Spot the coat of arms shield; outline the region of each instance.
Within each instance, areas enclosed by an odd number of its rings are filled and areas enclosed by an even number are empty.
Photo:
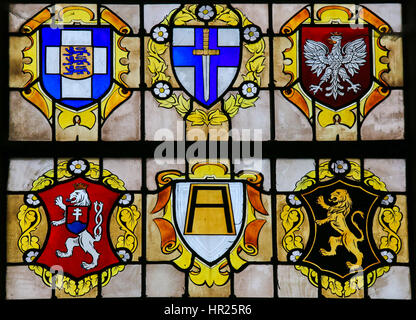
[[[179,234],[190,251],[194,252],[199,258],[208,265],[213,265],[221,259],[228,250],[235,245],[236,241],[239,237],[245,222],[244,197],[244,187],[242,182],[231,182],[222,184],[214,183],[202,183],[180,182],[175,185],[174,197],[175,201],[174,208],[174,218]]]
[[[389,56],[389,49],[382,44],[383,37],[388,35],[392,30],[388,23],[364,6],[358,5],[354,8],[347,5],[324,5],[317,8],[307,5],[290,18],[280,29],[288,41],[289,47],[282,48],[284,63],[281,75],[289,78],[281,81],[285,89],[281,94],[298,108],[299,108],[317,130],[317,138],[324,140],[332,139],[330,132],[336,132],[341,139],[349,139],[353,136],[358,136],[357,124],[363,122],[370,111],[390,95],[391,90],[389,82],[385,79],[385,74],[391,71],[388,60]]]
[[[328,275],[341,279],[356,273],[357,270],[365,270],[375,265],[379,265],[382,261],[376,253],[374,239],[370,236],[372,223],[380,196],[357,185],[341,180],[336,180],[303,193],[299,196],[307,203],[305,207],[311,223],[311,231],[310,240],[305,251],[305,256],[301,258],[302,263],[317,268]]]
[[[260,174],[254,171],[247,172],[241,171],[232,178],[224,164],[220,163],[197,163],[191,168],[192,173],[191,177],[174,170],[160,172],[157,177],[160,188],[155,206],[152,211],[152,215],[163,211],[163,216],[152,219],[159,230],[161,239],[161,250],[166,256],[177,251],[181,254],[172,261],[182,270],[194,270],[189,273],[190,281],[199,286],[206,285],[210,287],[214,284],[218,286],[224,285],[229,279],[228,265],[235,272],[248,262],[241,255],[246,254],[252,256],[257,256],[259,248],[259,235],[266,221],[268,214],[261,199],[263,178]],[[264,218],[257,218],[256,213],[260,214]]]
[[[298,182],[293,193],[285,196],[285,204],[282,208],[280,214],[282,229],[281,244],[287,255],[285,259],[308,277],[311,284],[339,297],[349,297],[366,287],[370,287],[398,261],[403,245],[399,230],[403,220],[403,214],[400,207],[399,195],[388,191],[384,182],[372,172],[362,168],[357,162],[344,159],[333,159],[319,164],[319,177],[315,170],[306,173]]]
[[[49,235],[44,248],[35,262],[50,267],[54,265],[60,265],[66,274],[78,279],[92,272],[96,272],[119,262],[119,258],[114,254],[109,242],[107,225],[112,211],[120,194],[85,178],[77,178],[55,186],[50,189],[40,192],[38,196],[44,204],[45,209],[51,224]]]
[[[106,169],[99,177],[100,166],[84,159],[70,159],[72,160],[58,162],[57,167],[46,172],[35,181],[31,190],[24,195],[24,201],[17,216],[21,226],[21,231],[18,242],[18,247],[22,253],[23,263],[41,277],[45,285],[58,289],[71,296],[83,296],[96,286],[105,287],[112,277],[123,270],[126,263],[137,257],[137,248],[139,244],[136,227],[140,216],[133,194],[125,191],[124,182]],[[56,179],[51,179],[56,171]]]
[[[266,50],[267,46],[261,28],[250,21],[244,13],[229,4],[186,4],[170,12],[163,21],[153,26],[150,32],[150,37],[147,47],[147,69],[150,73],[151,93],[162,108],[173,108],[192,126],[219,126],[235,116],[241,108],[245,109],[254,106],[259,97],[262,82],[265,77],[264,71],[267,67]]]
[[[171,52],[173,67],[176,77],[190,96],[194,97],[200,104],[207,108],[216,103],[227,90],[234,81],[238,73],[241,58],[240,41],[240,28],[227,28],[211,27],[207,28],[197,27],[174,27],[172,31],[172,47]]]
[[[372,54],[370,46],[369,27],[352,28],[348,26],[303,26],[300,30],[301,37],[300,42],[301,74],[300,78],[303,89],[307,94],[322,104],[336,111],[341,109],[359,99],[366,94],[371,87],[372,83],[371,76],[371,68]]]
[[[74,27],[62,29],[53,28],[46,26],[41,29],[40,53],[41,59],[41,84],[46,93],[55,99],[59,103],[76,111],[79,111],[93,104],[104,96],[111,86],[112,64],[112,56],[111,31],[109,27]]]
[[[56,130],[55,134],[58,140],[89,139],[88,137],[99,122],[104,122],[107,118],[120,104],[129,99],[132,93],[125,78],[130,71],[125,59],[129,56],[129,49],[122,44],[122,40],[131,32],[131,28],[111,10],[103,6],[98,9],[94,6],[82,5],[61,4],[48,6],[26,22],[21,28],[21,33],[30,41],[30,45],[22,50],[23,65],[22,72],[29,77],[21,92],[22,96],[39,110]]]

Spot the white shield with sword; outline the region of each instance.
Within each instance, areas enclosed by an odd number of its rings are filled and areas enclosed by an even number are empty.
[[[200,104],[207,108],[215,104],[230,87],[234,81],[239,69],[241,59],[240,36],[240,30],[237,28],[223,27],[194,27],[175,27],[173,30],[171,55],[176,78],[190,96],[194,97]]]

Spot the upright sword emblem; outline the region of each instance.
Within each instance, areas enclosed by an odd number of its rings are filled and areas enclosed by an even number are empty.
[[[187,28],[179,27],[174,27],[172,33],[172,63],[177,81],[182,85],[189,95],[193,97],[203,107],[208,108],[218,101],[221,96],[229,89],[235,78],[240,66],[241,54],[241,36],[239,28],[221,27],[205,27],[191,27]]]
[[[220,51],[216,49],[209,49],[209,29],[205,28],[203,31],[203,49],[194,49],[193,51],[193,55],[201,55],[202,57],[203,72],[204,88],[204,97],[205,101],[208,101],[210,96],[210,60],[210,56],[213,55],[219,55]]]

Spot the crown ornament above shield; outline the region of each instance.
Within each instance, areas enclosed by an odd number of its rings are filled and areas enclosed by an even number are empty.
[[[258,98],[260,87],[260,76],[265,67],[265,42],[260,28],[249,21],[242,12],[229,5],[202,4],[200,5],[184,5],[173,11],[159,24],[154,26],[151,31],[147,47],[148,70],[151,74],[152,92],[160,107],[169,108],[175,108],[180,115],[194,126],[205,125],[220,125],[236,115],[240,109],[254,106]],[[242,70],[243,60],[246,71]],[[239,93],[228,93],[232,90]],[[235,86],[238,81],[239,85]]]

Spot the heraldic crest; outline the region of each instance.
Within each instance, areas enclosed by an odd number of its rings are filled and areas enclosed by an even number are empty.
[[[240,108],[253,107],[258,97],[261,84],[260,75],[265,67],[265,42],[263,38],[261,29],[246,18],[243,13],[229,5],[203,4],[205,5],[184,5],[173,11],[159,24],[152,28],[147,46],[147,67],[151,74],[151,80],[152,92],[160,107],[167,108],[175,108],[179,115],[190,122],[192,126],[213,125],[220,125],[236,115]],[[231,89],[238,92],[225,96]],[[245,71],[241,70],[241,65],[245,65]]]
[[[99,285],[104,287],[115,276],[124,269],[125,264],[131,261],[138,254],[139,240],[136,229],[141,214],[134,202],[134,195],[126,191],[123,183],[118,177],[107,170],[103,170],[101,177],[99,165],[84,159],[75,159],[58,163],[56,178],[52,169],[33,182],[33,187],[26,195],[17,215],[21,232],[18,239],[18,247],[22,253],[22,259],[43,281],[47,285],[60,290],[71,296],[83,296]],[[114,234],[110,233],[113,223],[123,232]],[[48,232],[41,232],[46,228]]]
[[[31,75],[21,91],[22,96],[40,110],[53,127],[63,130],[77,125],[91,130],[98,122],[103,123],[108,117],[112,111],[131,96],[131,92],[122,77],[130,72],[127,64],[123,64],[129,53],[126,48],[121,45],[123,38],[129,35],[131,31],[130,27],[109,9],[102,6],[99,13],[87,6],[75,5],[52,5],[43,9],[21,27],[20,32],[30,40],[30,45],[23,50],[23,73]]]
[[[284,50],[283,55],[286,62],[283,67],[283,74],[290,76],[290,80],[282,90],[284,97],[297,106],[312,123],[316,120],[320,127],[325,128],[335,124],[341,124],[351,129],[358,121],[363,121],[370,111],[382,101],[389,96],[391,90],[388,82],[383,78],[383,74],[390,72],[389,65],[386,61],[389,53],[388,49],[382,45],[382,37],[392,32],[391,27],[384,21],[368,9],[362,6],[323,5],[316,9],[316,14],[311,6],[307,6],[298,12],[281,27],[280,33],[290,41],[290,47]]]
[[[321,163],[318,170],[309,172],[297,183],[294,192],[288,195],[280,213],[280,221],[283,231],[281,242],[287,254],[287,261],[294,264],[294,267],[307,277],[312,285],[328,290],[334,295],[341,297],[349,297],[365,286],[371,287],[380,276],[389,271],[391,265],[398,259],[398,255],[402,248],[402,240],[399,234],[403,214],[398,204],[398,196],[388,191],[385,184],[376,176],[369,171],[361,169],[357,162],[345,160],[332,160]]]
[[[241,171],[232,179],[227,167],[220,163],[196,163],[191,169],[189,176],[178,171],[164,171],[159,173],[157,177],[159,188],[157,202],[151,213],[159,215],[153,219],[159,229],[161,241],[161,251],[167,255],[177,253],[173,263],[182,270],[189,270],[189,279],[197,286],[222,286],[228,282],[231,270],[237,271],[247,264],[246,255],[255,256],[258,252],[258,240],[260,232],[266,222],[261,216],[267,217],[268,215],[261,198],[263,177],[259,173],[251,171]]]

